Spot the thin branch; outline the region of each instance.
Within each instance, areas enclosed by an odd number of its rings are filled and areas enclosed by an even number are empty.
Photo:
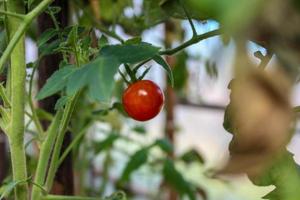
[[[47,193],[46,189],[42,186],[30,180],[29,183],[30,183],[35,186],[41,189],[43,193]],[[34,137],[33,139],[35,139]]]
[[[159,52],[160,55],[172,55],[184,49],[201,41],[207,39],[221,34],[222,32],[221,28],[216,30],[210,31],[203,34],[197,35],[194,37],[175,48],[171,49],[169,49],[162,51]]]
[[[75,196],[71,196],[55,195],[48,195],[43,197],[40,199],[45,200],[103,200],[102,198],[88,197]]]
[[[19,19],[24,19],[25,17],[25,15],[11,12],[2,10],[0,10],[0,14],[8,15],[9,16],[15,17]]]
[[[206,33],[194,36],[189,40],[185,42],[177,47],[173,49],[169,49],[162,51],[159,52],[159,55],[171,55],[175,54],[180,51],[203,40],[219,35],[222,33],[221,29],[217,29]],[[150,61],[152,60],[150,59],[148,59],[146,60],[135,66],[135,67],[133,70],[134,73],[138,73],[136,72],[145,64]]]
[[[151,68],[151,66],[147,68],[138,79],[138,80],[142,80],[150,70]]]
[[[32,119],[38,131],[39,135],[40,138],[38,139],[43,139],[43,138],[45,135],[45,133],[41,123],[39,119],[35,108],[34,107],[33,99],[32,98],[32,94],[33,78],[37,68],[38,62],[39,64],[39,58],[36,62],[31,75],[30,77],[29,88],[28,98],[29,106],[31,110],[32,115]]]
[[[83,128],[77,135],[76,133],[76,136],[72,141],[67,148],[63,153],[58,162],[58,166],[62,165],[61,164],[69,153],[70,153],[73,148],[83,137],[86,133],[88,129],[91,125],[92,124],[91,122],[89,123],[85,126]]]
[[[58,32],[60,30],[58,22],[56,19],[54,14],[52,10],[50,8],[49,10],[49,14],[53,22],[55,28]]]
[[[1,97],[5,107],[11,107],[11,103],[6,94],[5,89],[2,83],[0,83],[0,97]]]
[[[128,64],[124,64],[126,72],[129,76],[131,80],[131,82],[135,82],[137,80],[136,77],[135,73],[133,72]]]
[[[139,64],[133,69],[133,73],[135,73],[135,75],[140,68],[141,67],[145,64],[151,60],[152,59],[148,59],[144,61]]]
[[[187,18],[192,29],[193,35],[193,37],[196,37],[197,36],[197,32],[195,28],[194,24],[187,10],[186,9],[185,5],[183,4],[182,0],[178,0],[179,3],[183,9],[184,12]]]
[[[254,53],[254,56],[260,59],[261,61],[258,67],[260,69],[265,69],[268,64],[271,60],[274,54],[271,51],[267,50],[267,52],[265,56],[261,54],[261,52],[259,51]]]
[[[123,74],[119,69],[118,71],[120,75],[127,85],[130,85],[131,84],[130,81],[127,80],[125,74]]]

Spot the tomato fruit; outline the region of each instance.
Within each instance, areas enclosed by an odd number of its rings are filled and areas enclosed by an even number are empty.
[[[159,113],[163,106],[164,101],[164,97],[163,93],[159,87],[153,82],[149,80],[142,80],[136,82],[132,84],[127,88],[123,94],[122,98],[122,102],[125,110],[130,117],[138,121],[146,121],[151,119],[155,117]]]

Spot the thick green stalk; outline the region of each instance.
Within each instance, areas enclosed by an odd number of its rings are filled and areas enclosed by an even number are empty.
[[[11,55],[10,61],[11,79],[11,121],[10,126],[8,132],[10,148],[13,174],[13,178],[15,182],[21,181],[27,179],[26,162],[26,158],[24,144],[24,130],[25,96],[25,79],[26,75],[25,52],[25,38],[24,34],[21,34],[19,39],[16,43]],[[7,8],[9,12],[20,13],[24,13],[24,8],[23,1],[19,0],[7,0]],[[22,22],[14,17],[7,17],[7,29],[9,33],[9,39],[13,38],[13,34],[17,31],[19,27]],[[15,189],[15,199],[22,200],[26,200],[28,196],[28,186],[26,181],[24,183],[17,185]]]
[[[44,200],[103,200],[102,198],[86,197],[74,196],[70,196],[54,195],[49,195],[45,196],[41,199]]]
[[[198,35],[194,36],[189,40],[180,45],[179,46],[172,49],[169,49],[162,51],[159,52],[160,55],[172,55],[184,49],[201,41],[207,39],[221,34],[222,32],[221,28],[216,30],[211,31]]]
[[[19,25],[14,28],[13,32],[9,31],[10,35],[9,41],[8,45],[0,59],[0,73],[3,69],[4,65],[18,43],[24,35],[25,32],[31,23],[35,18],[37,16],[42,12],[44,11],[44,9],[54,0],[43,0],[38,6],[34,8],[31,12],[24,16],[23,20],[17,20],[16,17],[9,18],[12,23],[14,21]],[[7,6],[14,4],[24,9],[23,1],[19,0],[8,0]],[[18,11],[8,9],[9,12],[16,12]]]
[[[59,111],[56,115],[55,120],[52,125],[51,125],[47,134],[47,138],[44,142],[42,146],[40,157],[34,182],[40,185],[45,186],[47,191],[49,191],[52,185],[58,165],[61,146],[62,146],[64,136],[70,120],[72,114],[77,100],[79,95],[79,92],[72,99],[66,106],[66,107],[63,111]],[[39,200],[42,195],[42,190],[38,187],[33,187],[31,200]],[[47,171],[47,167],[49,163],[49,158],[51,157],[50,167],[49,168],[47,178],[45,183],[45,180]],[[54,150],[52,151],[54,144]]]
[[[36,172],[34,182],[35,183],[39,185],[43,185],[45,180],[47,170],[49,161],[54,144],[57,137],[57,135],[60,124],[63,111],[59,111],[56,115],[47,132],[47,136],[46,137],[42,144],[40,152],[40,158],[38,163]],[[36,200],[40,199],[41,192],[41,188],[38,187],[34,185],[32,191],[31,199]]]

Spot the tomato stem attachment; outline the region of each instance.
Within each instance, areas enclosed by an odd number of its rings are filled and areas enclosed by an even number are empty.
[[[146,69],[143,73],[138,79],[138,80],[142,80],[150,70],[151,68],[151,66],[147,68]]]
[[[125,74],[123,74],[119,69],[118,71],[122,78],[126,83],[128,85],[132,84],[131,83],[131,82],[127,80]]]
[[[136,82],[137,80],[136,75],[133,70],[131,70],[130,66],[128,64],[124,64],[125,68],[125,69],[131,80],[131,82]]]
[[[188,12],[185,6],[182,1],[183,0],[178,0],[179,3],[181,7],[182,7],[185,14],[188,20],[192,30],[193,36],[194,37],[198,36],[197,35],[197,32],[191,17]]]

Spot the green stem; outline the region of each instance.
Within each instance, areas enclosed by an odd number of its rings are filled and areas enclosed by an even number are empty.
[[[120,75],[127,85],[130,85],[131,83],[131,82],[127,80],[126,75],[122,73],[123,72],[119,69],[118,71]]]
[[[177,47],[172,49],[169,49],[162,51],[159,52],[160,55],[172,55],[184,49],[201,41],[207,39],[221,34],[221,29],[217,29],[217,30],[210,31],[200,35],[197,35],[193,37],[189,40],[185,42]]]
[[[13,32],[9,31],[10,35],[10,40],[7,47],[4,52],[0,59],[0,72],[2,72],[4,64],[5,64],[9,57],[12,52],[18,43],[19,41],[23,36],[25,32],[31,23],[35,18],[37,16],[54,0],[43,0],[40,4],[29,13],[28,14],[24,16],[24,20],[21,23],[18,19],[18,25],[14,30]],[[11,12],[16,12],[14,11],[8,10]],[[19,2],[21,6],[23,4]],[[13,19],[11,20],[15,20],[17,19]]]
[[[0,14],[2,14],[13,17],[20,19],[24,19],[25,15],[12,12],[1,10],[0,9]]]
[[[145,64],[151,60],[152,59],[147,59],[149,60],[146,60],[142,62],[136,66],[135,67],[133,70],[134,73],[136,74],[139,69]]]
[[[58,22],[56,19],[54,14],[50,8],[49,10],[49,14],[53,22],[55,28],[58,32],[60,30]],[[61,37],[61,32],[59,32],[59,33]]]
[[[19,37],[14,46],[16,48],[12,48],[12,55],[10,59],[11,81],[11,122],[8,132],[9,143],[10,147],[11,157],[13,176],[13,180],[16,182],[21,181],[27,179],[26,160],[25,150],[24,145],[24,124],[25,102],[24,96],[25,94],[25,79],[26,75],[25,52],[25,37],[22,32]],[[28,186],[27,181],[16,186],[15,191],[15,199],[22,200],[26,200],[28,196]],[[15,33],[18,29],[21,23],[22,24],[20,20],[12,17],[7,17],[7,28],[9,33],[9,38],[13,38],[13,33]],[[7,3],[7,8],[9,12],[24,13],[23,1],[9,0]]]
[[[45,184],[46,188],[49,191],[51,189],[55,176],[57,170],[59,166],[59,158],[61,151],[61,149],[66,131],[67,131],[70,120],[74,110],[74,108],[81,93],[81,91],[78,91],[72,98],[70,102],[68,102],[64,110],[64,112],[62,117],[62,121],[60,126],[58,134],[54,148],[52,155],[49,171]],[[83,63],[79,63],[79,55],[77,51],[75,53],[76,66],[79,66]],[[74,45],[75,51],[76,49],[76,45],[75,47]]]
[[[172,49],[169,49],[162,51],[159,52],[160,55],[171,55],[175,54],[180,51],[203,40],[208,39],[208,38],[216,36],[221,34],[221,29],[217,29],[203,34],[193,36],[191,39]],[[145,64],[150,61],[152,60],[150,59],[148,59],[135,66],[134,70],[133,68],[133,73],[137,73],[138,70]]]
[[[2,99],[3,103],[5,107],[11,107],[11,104],[9,100],[5,91],[5,89],[3,85],[4,84],[0,84],[0,96]]]
[[[32,119],[36,127],[39,134],[39,138],[40,140],[44,139],[45,133],[44,135],[44,130],[39,119],[35,108],[33,103],[32,96],[33,78],[37,68],[38,62],[39,64],[39,59],[38,59],[35,66],[34,67],[32,73],[30,77],[29,87],[28,98],[29,105],[32,113]]]
[[[125,68],[125,69],[131,80],[130,82],[134,82],[137,81],[136,75],[135,74],[128,64],[124,64]]]
[[[190,25],[192,29],[193,34],[193,38],[195,36],[197,36],[197,32],[195,28],[194,24],[191,17],[190,16],[187,10],[186,9],[185,5],[183,4],[182,0],[178,0],[180,5],[181,5],[185,14],[186,15]]]
[[[58,164],[59,162],[59,157],[65,134],[66,131],[71,118],[72,114],[78,98],[80,94],[80,92],[76,93],[78,94],[75,94],[71,101],[67,104],[62,117],[61,126],[60,126],[56,142],[54,148],[52,156],[51,163],[49,168],[49,172],[47,177],[45,185],[48,191],[50,190],[53,183],[56,172],[59,166]]]
[[[44,200],[103,200],[102,198],[86,197],[75,196],[71,196],[55,195],[49,195],[45,196],[41,199]]]
[[[56,115],[47,132],[47,136],[43,143],[42,144],[40,152],[40,158],[38,163],[34,182],[39,185],[43,185],[45,180],[46,172],[51,154],[52,149],[56,139],[63,112],[59,111]],[[37,200],[40,198],[41,192],[40,188],[35,186],[33,186],[32,195],[32,200]]]
[[[25,32],[26,30],[37,15],[41,13],[53,0],[43,0],[38,6],[25,16],[22,16],[23,21],[14,18],[17,16],[21,17],[19,14],[24,12],[24,8],[23,1],[9,0],[7,2],[7,18],[6,22],[9,38],[9,42],[3,54],[0,59],[0,71],[2,71],[4,65],[12,53],[10,72],[10,82],[9,86],[10,90],[11,106],[12,106],[11,113],[11,124],[9,128],[9,140],[11,155],[13,177],[14,181],[19,181],[27,178],[26,162],[26,158],[24,144],[24,124],[25,102],[24,95],[25,97],[25,79],[26,75],[25,52]],[[26,200],[28,197],[28,187],[27,183],[19,184],[15,189],[15,199],[22,200]],[[19,13],[11,18],[8,13]]]
[[[77,134],[76,135],[76,136],[72,141],[65,151],[64,152],[60,158],[58,162],[58,166],[62,165],[61,164],[67,156],[71,151],[75,145],[77,145],[82,138],[86,133],[88,129],[91,125],[91,123],[89,123]]]

